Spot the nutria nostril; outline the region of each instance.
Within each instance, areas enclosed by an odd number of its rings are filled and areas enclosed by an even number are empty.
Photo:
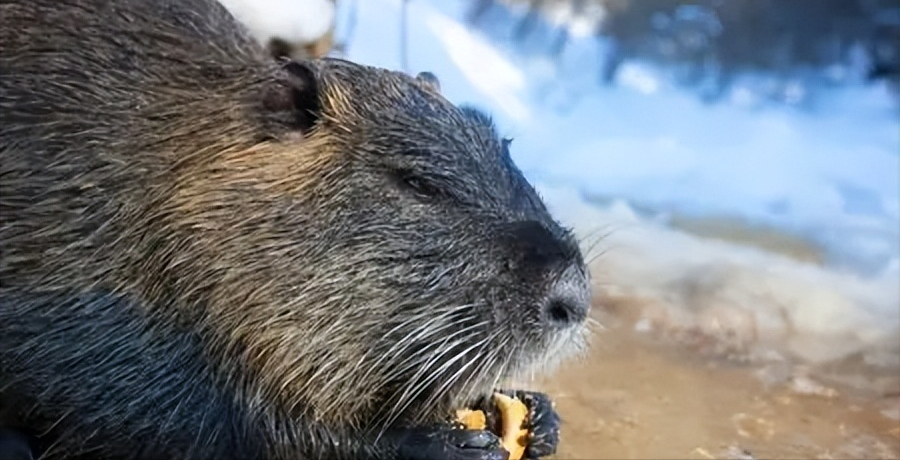
[[[563,327],[567,327],[581,322],[585,319],[587,310],[586,306],[582,305],[578,302],[571,299],[560,298],[549,301],[545,311],[547,319],[552,325]]]
[[[550,288],[547,301],[544,307],[544,320],[554,327],[568,327],[577,326],[584,322],[589,312],[590,306],[590,296],[589,285],[583,271],[576,266],[571,266],[553,284]]]

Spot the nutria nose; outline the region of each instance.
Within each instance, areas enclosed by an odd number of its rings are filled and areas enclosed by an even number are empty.
[[[573,262],[551,286],[543,310],[544,319],[549,325],[557,327],[567,327],[579,324],[585,321],[589,311],[590,305],[588,285],[585,275],[582,269]]]
[[[512,224],[511,233],[512,241],[518,253],[520,263],[516,269],[525,282],[530,283],[538,282],[547,287],[541,305],[542,320],[556,327],[566,327],[582,323],[587,317],[590,301],[589,286],[579,248],[573,238],[561,231],[553,232],[550,227],[536,221],[523,221]]]
[[[572,254],[573,248],[568,246],[565,241],[552,233],[545,225],[536,221],[529,220],[514,223],[510,226],[509,236],[514,249],[517,254],[521,264],[520,269],[530,272],[543,272],[553,266],[564,264]]]

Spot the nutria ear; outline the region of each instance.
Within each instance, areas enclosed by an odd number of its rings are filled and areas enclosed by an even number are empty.
[[[285,60],[275,83],[264,96],[263,104],[266,110],[276,115],[294,129],[305,132],[311,129],[318,119],[321,111],[319,88],[316,71],[310,64]]]
[[[424,71],[419,73],[416,77],[416,79],[422,87],[437,94],[440,94],[441,90],[439,79],[431,72]]]

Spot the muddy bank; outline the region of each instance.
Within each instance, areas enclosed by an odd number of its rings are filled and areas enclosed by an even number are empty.
[[[755,458],[780,459],[897,458],[900,450],[900,383],[895,379],[877,390],[872,387],[861,389],[839,384],[825,384],[816,378],[807,376],[802,366],[789,366],[780,380],[766,377],[768,363],[753,362],[699,349],[695,342],[660,337],[635,331],[632,322],[608,316],[605,309],[599,308],[598,318],[608,325],[595,333],[591,352],[584,360],[567,364],[551,379],[537,384],[554,396],[564,421],[559,459],[748,459]],[[885,376],[858,375],[862,378],[878,379]]]

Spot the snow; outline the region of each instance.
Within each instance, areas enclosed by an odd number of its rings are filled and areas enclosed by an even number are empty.
[[[426,24],[435,32],[435,36],[446,51],[451,62],[455,64],[476,90],[491,99],[492,104],[509,115],[517,122],[527,121],[531,115],[529,109],[517,94],[526,88],[526,77],[521,70],[509,62],[496,50],[485,46],[457,22],[438,14],[432,14],[425,17]],[[490,78],[480,78],[481,75],[490,75]]]
[[[263,44],[268,43],[270,39],[277,37],[291,43],[305,43],[314,42],[325,34],[331,27],[334,21],[335,11],[335,4],[330,0],[219,0],[223,5],[237,18],[246,25],[256,40]]]
[[[881,354],[899,352],[900,316],[897,311],[900,300],[896,271],[866,277],[818,266],[755,248],[693,236],[641,217],[627,204],[620,200],[605,208],[598,208],[579,200],[581,194],[573,188],[538,186],[553,213],[566,223],[574,223],[576,232],[590,249],[587,256],[593,259],[592,274],[595,287],[604,289],[610,296],[640,299],[643,306],[639,314],[650,320],[641,324],[655,323],[663,329],[694,329],[713,336],[729,337],[743,344],[758,343],[775,347],[807,361],[819,362],[837,359],[860,351],[881,360]]]

